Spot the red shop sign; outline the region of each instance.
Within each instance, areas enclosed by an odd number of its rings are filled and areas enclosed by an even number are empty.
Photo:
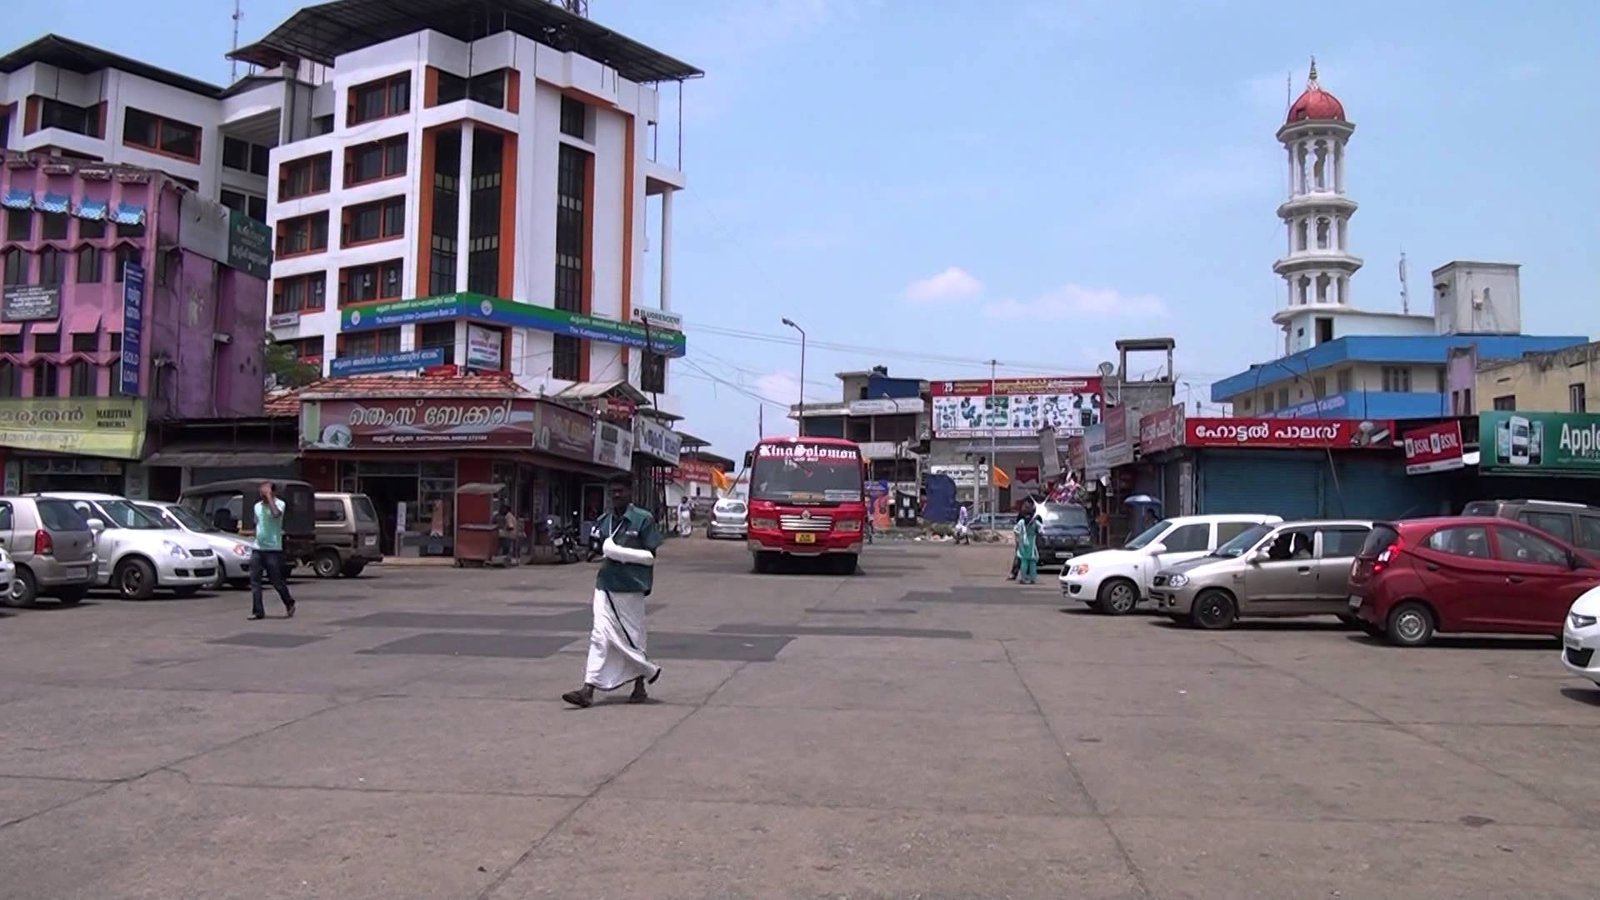
[[[1336,449],[1361,448],[1377,449],[1391,447],[1393,443],[1393,422],[1350,419],[1188,418],[1184,425],[1185,445],[1192,447],[1259,447]]]
[[[709,484],[713,482],[712,474],[714,467],[710,463],[700,460],[691,460],[682,460],[677,468],[675,480],[686,482],[695,482]]]
[[[301,416],[301,446],[305,449],[339,450],[362,449],[400,450],[405,449],[464,448],[527,449],[533,446],[535,419],[535,401],[489,398],[375,398],[371,399],[333,399],[303,402]]]
[[[1185,407],[1181,404],[1176,404],[1165,409],[1147,414],[1141,418],[1139,425],[1139,442],[1141,455],[1146,456],[1182,445],[1185,437]]]
[[[1126,407],[1118,406],[1107,408],[1104,412],[1103,417],[1105,444],[1107,448],[1125,446],[1128,442]]]
[[[1459,421],[1450,421],[1405,432],[1402,436],[1407,474],[1420,474],[1464,468],[1462,431]]]

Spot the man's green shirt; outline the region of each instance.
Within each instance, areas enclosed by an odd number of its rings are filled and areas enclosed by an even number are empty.
[[[600,518],[598,525],[602,543],[609,537],[618,545],[625,548],[646,550],[654,553],[663,542],[655,519],[646,511],[631,505],[620,518],[610,509]],[[653,586],[653,567],[634,564],[627,564],[605,559],[598,570],[596,584],[597,589],[617,593],[651,593]]]

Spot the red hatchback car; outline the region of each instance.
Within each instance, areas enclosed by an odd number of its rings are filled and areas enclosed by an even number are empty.
[[[1569,609],[1578,596],[1600,584],[1600,562],[1552,536],[1505,518],[1463,516],[1376,523],[1355,561],[1350,574],[1350,611],[1372,635],[1385,634],[1390,642],[1404,647],[1428,644],[1437,632],[1463,632],[1560,635]]]

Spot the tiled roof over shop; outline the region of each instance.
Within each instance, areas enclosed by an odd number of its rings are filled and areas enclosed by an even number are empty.
[[[321,379],[301,389],[298,395],[304,399],[360,398],[518,398],[531,396],[529,392],[517,384],[509,374],[487,374],[483,375],[422,376],[366,375]]]

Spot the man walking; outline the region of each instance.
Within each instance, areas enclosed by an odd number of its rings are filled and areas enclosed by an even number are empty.
[[[645,685],[656,681],[663,670],[646,656],[646,599],[652,591],[655,553],[663,541],[656,520],[646,511],[629,504],[630,490],[628,484],[619,481],[611,489],[612,508],[598,520],[604,559],[598,572],[593,599],[593,620],[584,685],[561,696],[564,701],[581,709],[592,705],[595,691],[613,691],[631,682],[633,686],[628,702],[641,703],[648,699]]]
[[[252,597],[252,620],[265,619],[263,597],[263,573],[268,576],[285,608],[287,618],[295,615],[295,602],[290,594],[284,573],[282,551],[284,502],[275,497],[272,482],[262,482],[259,489],[260,499],[254,506],[255,532],[255,546],[251,556],[250,578]]]

